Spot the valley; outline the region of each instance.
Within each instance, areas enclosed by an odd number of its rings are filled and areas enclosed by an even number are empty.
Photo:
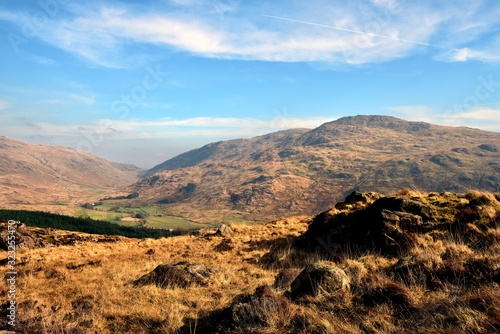
[[[389,116],[356,116],[341,118],[312,130],[304,129],[286,130],[248,139],[239,139],[212,143],[179,155],[145,171],[133,166],[112,163],[90,155],[65,148],[30,144],[5,138],[0,139],[0,156],[3,162],[0,172],[0,204],[4,208],[45,211],[80,217],[88,217],[129,226],[170,229],[190,229],[232,223],[264,223],[279,217],[316,214],[331,207],[354,190],[390,193],[405,188],[421,191],[446,191],[461,192],[473,189],[496,192],[500,191],[500,134],[463,127],[444,127],[421,122],[410,122]]]

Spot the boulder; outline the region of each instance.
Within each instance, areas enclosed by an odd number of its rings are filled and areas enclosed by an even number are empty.
[[[306,266],[303,271],[299,274],[291,284],[291,298],[294,300],[306,296],[317,296],[324,293],[330,294],[337,292],[343,292],[349,290],[350,286],[350,280],[346,273],[341,269],[333,265],[330,265],[318,263],[314,263]]]
[[[236,296],[231,304],[227,307],[219,311],[212,312],[201,318],[189,319],[184,320],[185,325],[175,332],[184,334],[193,333],[193,326],[200,333],[256,333],[256,327],[260,327],[265,330],[271,326],[277,326],[274,328],[282,328],[292,313],[293,309],[291,303],[288,299],[274,291],[268,284],[257,288],[253,294],[244,294]]]
[[[233,232],[231,228],[224,224],[221,224],[217,230],[215,234],[218,236],[228,236],[233,234]]]
[[[256,288],[255,294],[249,295],[245,295],[237,297],[231,306],[222,313],[227,315],[228,320],[239,328],[241,328],[268,325],[271,321],[271,319],[281,318],[290,312],[290,303],[288,299],[276,293],[267,285]]]
[[[183,288],[194,285],[205,285],[207,280],[214,272],[214,270],[207,268],[203,263],[197,263],[179,262],[172,264],[163,264],[159,265],[151,272],[142,276],[131,284],[135,286],[154,285],[161,288],[174,287]]]

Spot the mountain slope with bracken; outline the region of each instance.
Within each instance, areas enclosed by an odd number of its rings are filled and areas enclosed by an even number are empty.
[[[479,189],[496,192],[500,190],[500,134],[463,127],[448,127],[419,122],[411,122],[387,116],[357,116],[343,118],[325,124],[313,130],[299,129],[283,131],[253,138],[218,142],[184,153],[157,166],[146,173],[146,177],[127,190],[140,193],[142,199],[170,204],[172,212],[195,219],[203,212],[206,218],[212,213],[214,220],[224,221],[226,213],[250,214],[256,220],[265,220],[279,215],[314,214],[327,209],[353,190],[376,190],[386,193],[405,187],[429,191],[466,191],[470,189]]]
[[[115,192],[117,188],[125,186],[137,181],[141,170],[134,166],[110,162],[87,153],[81,152],[68,148],[32,144],[0,136],[0,203],[11,208],[33,208],[40,204],[45,205],[49,204],[77,202],[109,191]]]

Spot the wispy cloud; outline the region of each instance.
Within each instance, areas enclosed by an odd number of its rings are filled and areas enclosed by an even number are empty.
[[[319,118],[277,118],[266,120],[262,120],[247,118],[231,118],[197,117],[184,119],[173,119],[169,118],[151,121],[131,120],[119,120],[101,119],[88,124],[78,124],[68,125],[43,122],[36,123],[30,122],[28,128],[26,119],[22,119],[22,122],[10,122],[10,124],[0,125],[0,132],[20,136],[32,136],[35,128],[38,135],[67,136],[80,136],[84,135],[95,136],[105,136],[109,139],[133,139],[156,138],[177,138],[202,137],[225,138],[250,137],[276,131],[294,128],[313,128],[333,119]]]
[[[328,25],[311,22],[294,19],[276,16],[270,15],[263,15],[267,17],[285,21],[293,22],[312,26],[329,29],[341,31],[356,34],[370,37],[374,37],[394,41],[411,44],[415,45],[428,46],[436,48],[445,48],[445,47],[438,45],[422,42],[409,40],[399,37],[394,36],[382,35],[377,33],[373,33],[369,31],[365,31],[349,29]]]
[[[95,102],[95,98],[92,96],[85,96],[77,94],[71,93],[73,94],[69,94],[69,98],[74,101],[88,105],[93,105]]]
[[[458,117],[466,119],[479,120],[491,122],[500,123],[500,108],[495,109],[491,108],[481,108],[483,109],[478,109],[465,112],[456,114],[456,117]]]
[[[491,108],[478,108],[462,112],[455,112],[445,113],[439,112],[428,106],[422,105],[415,105],[413,106],[400,106],[387,108],[393,116],[400,117],[409,120],[418,121],[422,121],[434,124],[453,126],[466,126],[479,128],[485,130],[500,132],[500,106]]]
[[[301,1],[273,2],[258,6],[249,2],[189,0],[171,0],[164,9],[148,12],[147,7],[119,5],[107,6],[73,6],[73,13],[54,17],[39,31],[37,38],[86,60],[92,64],[108,67],[125,67],[141,56],[133,52],[133,44],[157,46],[156,53],[165,52],[165,47],[211,58],[264,60],[269,61],[351,63],[358,64],[383,61],[402,57],[429,47],[436,54],[436,47],[442,49],[437,59],[452,61],[465,61],[471,59],[490,61],[498,60],[496,42],[491,38],[485,45],[477,42],[499,22],[500,6],[491,6],[487,0],[473,2],[462,0],[452,3],[437,3],[433,1],[401,2],[393,0],[367,0],[350,4],[321,0]],[[23,14],[3,13],[0,18],[18,24],[23,21]]]
[[[51,66],[55,65],[56,63],[56,61],[54,59],[40,56],[34,56],[34,58],[33,59],[38,63],[42,65]]]

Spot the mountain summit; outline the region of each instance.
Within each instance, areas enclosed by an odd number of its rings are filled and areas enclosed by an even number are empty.
[[[133,185],[129,190],[140,193],[141,198],[170,204],[173,212],[196,219],[218,216],[223,222],[225,216],[219,213],[250,215],[255,219],[264,220],[280,215],[313,214],[327,209],[342,199],[353,190],[372,190],[387,193],[404,188],[416,188],[427,191],[464,191],[472,188],[500,192],[500,134],[462,127],[448,127],[419,122],[410,122],[389,116],[356,116],[343,118],[322,125],[314,130],[301,129],[287,130],[253,138],[218,142],[184,153],[157,166],[146,173],[147,177]]]

